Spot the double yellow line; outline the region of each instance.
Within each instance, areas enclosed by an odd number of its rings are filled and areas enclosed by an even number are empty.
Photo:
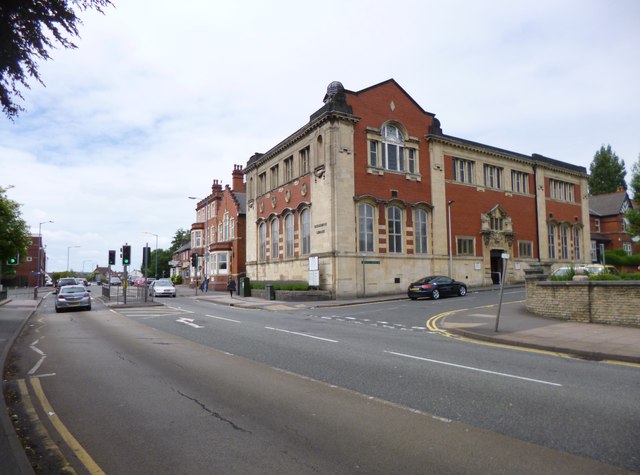
[[[33,377],[28,380],[22,379],[17,380],[23,406],[26,413],[35,429],[37,435],[43,440],[43,444],[46,451],[53,454],[60,460],[62,465],[61,473],[73,474],[77,473],[68,461],[60,449],[54,442],[41,419],[39,417],[29,391],[29,386],[31,386],[33,392],[49,421],[65,443],[71,450],[76,458],[81,462],[89,473],[97,475],[105,473],[97,464],[70,432],[56,414],[44,393],[39,378]]]

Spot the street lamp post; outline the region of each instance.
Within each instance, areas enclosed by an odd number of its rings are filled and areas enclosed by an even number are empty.
[[[69,270],[69,263],[70,249],[73,248],[78,248],[82,246],[76,245],[72,246],[68,246],[67,259],[67,273]]]
[[[50,221],[40,222],[39,225],[39,234],[38,232],[39,238],[38,253],[37,284],[38,289],[41,285],[41,265],[42,243],[42,237],[41,230],[42,224],[53,223],[53,221],[49,220]]]
[[[152,235],[155,236],[156,240],[155,253],[155,271],[154,276],[157,280],[158,276],[158,235],[150,232],[144,232],[144,234]]]
[[[449,277],[453,279],[453,264],[452,243],[451,220],[451,205],[456,202],[453,200],[449,200],[447,204],[448,214],[448,230],[449,252]]]

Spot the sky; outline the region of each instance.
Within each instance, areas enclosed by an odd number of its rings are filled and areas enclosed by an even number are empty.
[[[0,187],[14,186],[5,195],[21,204],[22,217],[35,235],[41,230],[47,252],[47,271],[88,271],[107,264],[108,250],[131,244],[133,267],[140,269],[143,245],[168,249],[178,228],[188,230],[196,219],[195,199],[208,195],[214,178],[229,185],[234,164],[245,165],[254,152],[265,152],[309,121],[309,116],[321,107],[328,84],[339,80],[347,90],[358,91],[393,77],[422,108],[437,115],[446,134],[525,154],[537,153],[588,169],[596,151],[609,144],[626,165],[628,182],[640,151],[640,0],[540,0],[533,2],[458,0],[326,0],[321,2],[238,0],[232,2],[147,0],[116,0],[102,15],[94,11],[78,12],[82,22],[76,50],[51,50],[52,60],[38,62],[45,87],[36,83],[23,91],[25,111],[14,122],[0,116]]]

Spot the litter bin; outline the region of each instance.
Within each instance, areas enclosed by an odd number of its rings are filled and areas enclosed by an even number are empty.
[[[275,300],[275,292],[273,286],[273,285],[268,284],[265,286],[266,292],[266,299],[269,300]]]
[[[239,296],[243,297],[247,297],[251,296],[250,278],[246,277],[241,277],[239,280]]]

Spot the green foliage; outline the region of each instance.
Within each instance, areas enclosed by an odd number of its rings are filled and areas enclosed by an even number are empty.
[[[607,281],[622,280],[622,277],[617,275],[609,274],[605,273],[601,273],[599,274],[595,274],[589,275],[589,280],[592,281]]]
[[[173,252],[170,250],[165,250],[161,249],[155,250],[155,249],[151,251],[150,262],[148,266],[141,269],[142,273],[148,277],[159,278],[170,275],[170,266],[168,262],[172,260]],[[156,253],[158,257],[157,262],[157,276],[156,273]]]
[[[190,232],[181,228],[176,231],[176,232],[172,240],[170,250],[172,254],[178,250],[183,244],[186,241],[190,240]]]
[[[632,175],[630,185],[630,189],[632,193],[632,198],[637,201],[640,200],[640,155],[639,153],[638,160],[632,167]]]
[[[29,243],[29,229],[26,223],[21,217],[20,205],[16,202],[6,197],[6,190],[0,186],[0,262],[4,263],[10,258],[18,255],[25,256]],[[2,271],[6,274],[12,270],[16,270],[5,267]]]
[[[259,282],[251,281],[250,285],[251,289],[263,290],[267,284],[273,286],[274,290],[295,291],[305,291],[309,290],[309,284],[305,282],[300,281],[290,282],[275,282],[271,283],[267,282]]]
[[[567,274],[563,275],[559,275],[551,276],[549,280],[554,281],[571,281],[576,274],[576,272],[575,268],[571,267],[567,273]]]
[[[635,272],[637,273],[625,273],[621,274],[621,278],[624,280],[640,280],[640,272]]]
[[[605,260],[606,264],[614,265],[619,267],[624,266],[632,266],[637,267],[640,263],[640,254],[636,254],[628,256],[624,250],[618,250],[614,251],[605,251]]]
[[[15,98],[23,99],[19,86],[29,89],[29,76],[43,85],[39,74],[37,60],[46,60],[50,59],[48,50],[55,48],[58,44],[66,48],[77,48],[70,38],[78,36],[78,25],[82,23],[76,16],[74,9],[85,10],[91,8],[101,12],[103,8],[111,4],[110,0],[49,0],[45,1],[35,0],[22,0],[18,1],[3,1],[0,7],[0,58],[0,102],[6,116],[12,121],[24,108],[15,103]]]
[[[596,154],[590,166],[590,175],[588,181],[590,195],[596,195],[615,192],[618,188],[627,189],[625,178],[626,174],[624,160],[620,160],[609,144],[605,149],[604,144]]]
[[[183,279],[182,275],[175,275],[171,277],[171,279],[175,286],[176,285],[180,285],[183,283]]]
[[[640,209],[628,209],[626,213],[625,212],[625,217],[629,224],[628,232],[633,236],[640,236]],[[640,193],[636,198],[640,199]]]

